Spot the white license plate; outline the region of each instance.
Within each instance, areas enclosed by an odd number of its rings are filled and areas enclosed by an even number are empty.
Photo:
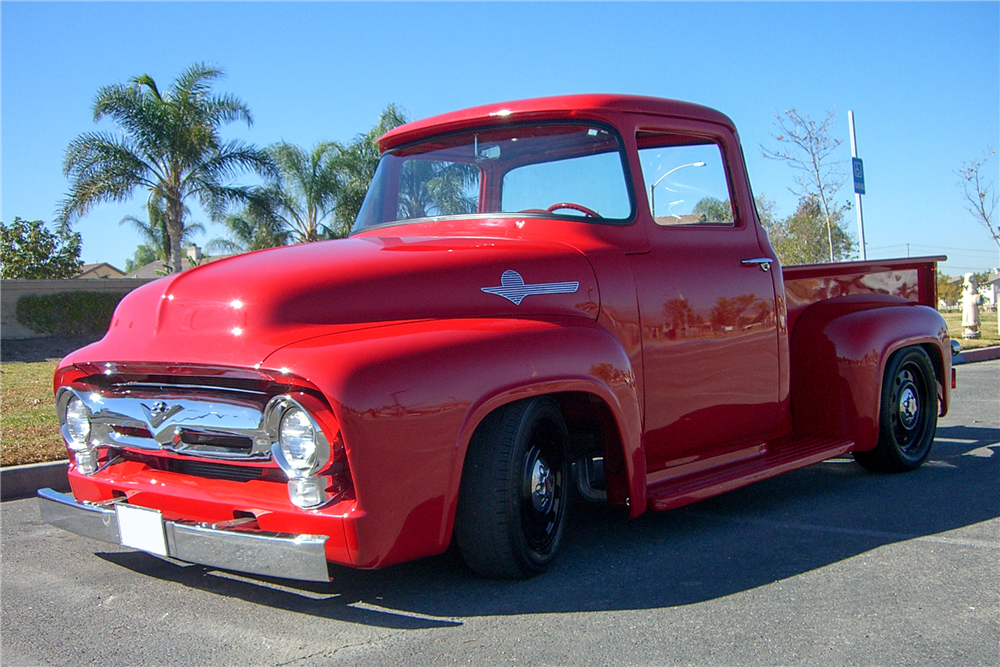
[[[168,556],[162,517],[159,511],[122,504],[117,504],[116,509],[121,545],[138,549],[163,556]]]

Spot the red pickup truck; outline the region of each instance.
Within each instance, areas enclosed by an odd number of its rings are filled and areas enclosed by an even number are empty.
[[[947,327],[936,309],[936,257],[781,268],[758,220],[738,137],[731,119],[709,108],[675,101],[618,95],[585,95],[529,100],[470,109],[403,125],[379,139],[383,156],[350,238],[262,251],[228,258],[150,283],[122,300],[105,338],[64,358],[53,380],[59,420],[69,452],[72,495],[39,491],[43,519],[70,531],[192,563],[280,577],[328,581],[329,564],[371,569],[443,552],[454,543],[472,570],[490,577],[523,578],[545,570],[557,552],[574,496],[607,502],[635,517],[648,510],[670,509],[848,452],[871,471],[913,471],[926,459],[950,394],[951,356]]]

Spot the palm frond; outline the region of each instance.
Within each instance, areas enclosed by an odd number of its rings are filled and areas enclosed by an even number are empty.
[[[204,101],[205,113],[214,125],[239,121],[245,121],[248,127],[252,127],[253,119],[250,109],[242,100],[232,95],[226,94],[217,96]]]
[[[171,88],[170,97],[177,100],[189,97],[195,97],[206,94],[211,88],[212,82],[225,77],[224,70],[204,63],[195,63],[189,67],[177,77]]]
[[[137,187],[154,185],[147,176],[150,171],[149,165],[135,155],[126,141],[115,137],[95,133],[81,136],[72,142],[68,148],[64,164],[64,173],[74,181],[70,191],[63,203],[57,217],[60,228],[66,229],[70,223],[78,217],[84,215],[98,203],[127,201]]]
[[[191,181],[207,178],[216,181],[228,180],[245,171],[252,171],[263,177],[267,177],[275,174],[275,163],[268,152],[239,140],[232,140],[223,144],[210,154],[204,156],[196,171],[191,171],[185,178]]]
[[[162,101],[162,99],[155,82],[153,78],[147,74],[143,74],[131,79],[130,80],[136,90],[141,92],[142,87],[145,86],[149,89],[155,98]]]

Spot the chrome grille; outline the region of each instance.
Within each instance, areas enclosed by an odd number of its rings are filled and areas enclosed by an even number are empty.
[[[122,384],[102,391],[87,391],[73,387],[61,387],[57,399],[69,391],[84,403],[91,414],[91,439],[102,446],[152,451],[166,450],[204,458],[265,460],[270,458],[272,439],[265,428],[263,400],[255,392],[220,389],[197,394],[180,391],[178,387],[165,388],[161,393],[133,387],[121,390]]]

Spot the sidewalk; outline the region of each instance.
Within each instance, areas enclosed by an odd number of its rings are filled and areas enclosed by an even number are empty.
[[[983,348],[966,350],[952,358],[952,365],[958,365],[967,363],[1000,359],[1000,346],[995,346]]]

